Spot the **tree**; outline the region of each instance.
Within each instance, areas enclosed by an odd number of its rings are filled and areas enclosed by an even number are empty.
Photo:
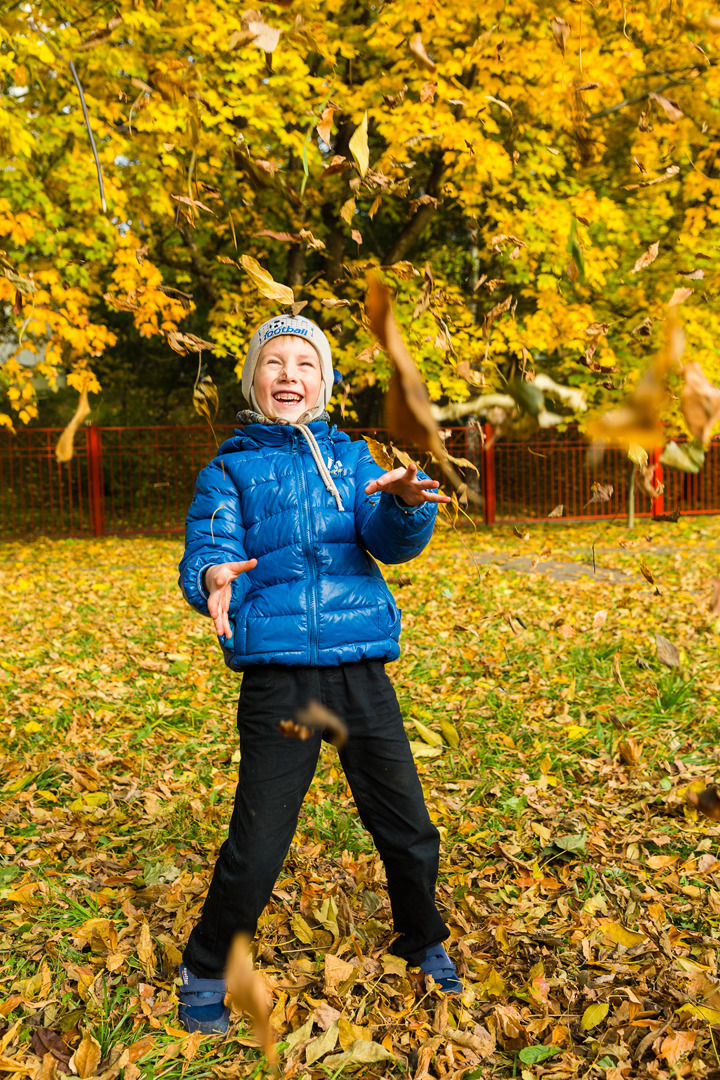
[[[464,0],[451,10],[426,3],[375,6],[363,0],[263,4],[263,14],[203,0],[188,8],[175,0],[128,0],[102,6],[64,2],[17,4],[5,21],[0,57],[4,81],[0,147],[8,166],[0,209],[0,233],[5,239],[3,336],[38,349],[44,375],[68,367],[72,385],[97,390],[92,364],[104,353],[108,380],[120,327],[107,329],[107,306],[125,313],[127,334],[160,338],[179,351],[196,348],[186,334],[214,343],[215,368],[224,372],[241,357],[252,326],[283,308],[260,294],[239,257],[252,256],[329,330],[352,400],[367,387],[387,385],[392,366],[369,332],[363,306],[369,268],[381,265],[395,292],[396,314],[434,401],[462,401],[478,390],[501,389],[514,370],[528,379],[536,370],[584,391],[593,410],[633,388],[660,344],[668,311],[677,310],[685,326],[687,356],[718,377],[715,246],[720,244],[715,173],[718,149],[717,64],[720,24],[697,0],[669,9],[653,0],[641,11],[577,5],[558,10],[537,0],[503,4]],[[10,360],[2,369],[11,406],[24,423],[34,415],[30,376]],[[108,213],[102,212],[88,134],[70,60],[84,95],[102,169]]]

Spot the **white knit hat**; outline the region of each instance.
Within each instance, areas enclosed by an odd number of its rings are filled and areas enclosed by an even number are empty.
[[[245,397],[251,404],[253,408],[259,411],[253,388],[255,373],[261,349],[268,340],[285,335],[293,335],[301,337],[312,344],[319,357],[322,376],[322,384],[318,401],[309,412],[309,420],[315,419],[325,410],[332,395],[334,380],[330,343],[324,333],[317,324],[302,316],[279,315],[269,320],[256,329],[251,340],[243,367],[242,378],[242,390]]]

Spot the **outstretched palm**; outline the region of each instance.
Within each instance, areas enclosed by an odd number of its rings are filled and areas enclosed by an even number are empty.
[[[209,594],[208,601],[208,610],[214,621],[217,634],[231,637],[231,629],[228,615],[229,607],[232,597],[232,582],[242,574],[254,568],[257,564],[257,559],[251,559],[246,561],[228,562],[208,567],[205,572],[205,585]]]
[[[452,502],[450,498],[435,491],[438,487],[438,482],[430,479],[419,479],[417,475],[417,465],[412,464],[405,469],[398,468],[385,473],[368,484],[365,489],[365,493],[369,495],[379,491],[395,495],[409,506],[417,506],[426,501],[440,503]]]

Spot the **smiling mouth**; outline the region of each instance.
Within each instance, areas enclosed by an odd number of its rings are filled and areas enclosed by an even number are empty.
[[[289,392],[281,392],[283,393],[274,394],[273,399],[280,404],[294,405],[299,403],[303,400],[302,395]]]

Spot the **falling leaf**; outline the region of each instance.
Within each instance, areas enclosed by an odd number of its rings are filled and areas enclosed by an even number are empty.
[[[378,465],[386,471],[391,471],[394,467],[394,462],[392,456],[384,445],[368,436],[363,437],[373,458]]]
[[[269,990],[261,974],[255,969],[250,948],[250,940],[246,934],[237,934],[233,941],[229,955],[226,972],[227,989],[233,1009],[251,1016],[255,1034],[262,1047],[268,1063],[274,1065],[278,1059],[272,1030],[269,1023],[270,1009],[270,995]]]
[[[643,749],[643,744],[632,737],[628,737],[618,744],[618,750],[624,762],[630,766],[636,766],[641,760]]]
[[[591,493],[591,497],[583,509],[592,504],[609,502],[614,492],[614,486],[611,484],[604,484],[597,482],[592,484]]]
[[[362,244],[363,240],[362,235],[356,228],[351,231],[351,237],[358,245],[358,246]]]
[[[651,585],[656,586],[655,578],[651,570],[647,564],[643,562],[640,565],[640,571],[643,576]],[[656,594],[659,595],[659,591],[656,587]]]
[[[644,269],[657,259],[659,248],[659,242],[654,242],[645,253],[638,258],[631,272],[633,274],[638,272]]]
[[[548,514],[548,518],[554,519],[563,517],[564,511],[564,504],[559,504]]]
[[[423,84],[420,95],[420,99],[421,103],[431,102],[432,104],[437,88],[437,82],[433,81],[428,81]]]
[[[654,499],[658,498],[664,491],[664,484],[661,482],[655,484],[654,479],[657,468],[655,465],[648,465],[638,468],[636,476],[636,485],[638,490],[649,498]]]
[[[337,111],[337,107],[331,101],[323,110],[320,122],[318,122],[316,129],[319,136],[327,145],[330,145],[332,134],[332,120],[334,112]]]
[[[374,273],[370,278],[366,306],[366,311],[372,332],[393,361],[395,369],[386,396],[386,425],[393,436],[400,440],[410,439],[419,449],[431,451],[440,462],[446,457],[429,405],[427,393],[417,368],[404,343],[394,319],[389,291]]]
[[[193,406],[196,412],[210,424],[214,423],[219,407],[219,398],[217,388],[210,376],[204,375],[197,381],[193,390]]]
[[[609,1004],[606,1002],[600,1002],[591,1005],[586,1008],[583,1014],[580,1025],[582,1030],[590,1030],[599,1025],[607,1016],[609,1009]]]
[[[90,414],[91,410],[88,399],[87,380],[81,392],[76,410],[72,418],[62,433],[55,447],[55,455],[58,462],[63,463],[71,460],[74,453],[74,436],[79,426]]]
[[[677,649],[668,639],[656,632],[655,636],[658,660],[664,665],[672,669],[681,667],[680,657]]]
[[[691,280],[700,280],[704,279],[705,275],[703,270],[699,268],[692,271],[686,272],[680,272],[681,276],[683,276]]]
[[[612,659],[612,673],[615,681],[626,695],[628,692],[621,673],[619,661],[619,655],[615,653]]]
[[[708,786],[701,792],[697,792],[689,790],[686,795],[687,801],[702,813],[703,815],[711,820],[720,821],[720,792],[716,783]]]
[[[603,609],[596,612],[593,619],[592,628],[594,630],[599,629],[605,622],[609,613],[609,609]]]
[[[679,287],[674,290],[671,298],[668,302],[667,306],[670,308],[677,306],[683,303],[695,291],[691,288],[687,287]]]
[[[709,610],[712,617],[720,617],[720,579],[714,579],[712,586],[712,596]]]
[[[83,1080],[94,1075],[97,1071],[102,1057],[102,1051],[99,1043],[89,1031],[85,1030],[81,1040],[69,1061],[69,1069]]]
[[[672,122],[676,122],[682,118],[684,114],[678,103],[658,93],[652,92],[647,96],[661,106],[667,116]]]
[[[409,47],[412,54],[418,67],[427,71],[431,74],[435,74],[437,70],[437,66],[435,62],[431,60],[426,51],[423,43],[421,34],[418,31],[411,39],[409,43]]]
[[[215,348],[214,344],[204,340],[194,335],[185,333],[175,330],[171,330],[166,333],[166,339],[169,346],[175,351],[181,355],[187,355],[188,352],[200,353],[204,351],[211,351]]]
[[[241,24],[241,29],[233,32],[227,44],[227,49],[232,50],[240,45],[251,42],[266,53],[272,53],[278,45],[280,33],[280,29],[271,27],[265,22],[262,14],[254,10],[250,10],[242,13]]]
[[[360,124],[355,130],[349,141],[348,147],[361,177],[365,177],[367,173],[369,166],[368,127],[368,113],[366,111]]]
[[[321,304],[325,307],[329,308],[333,308],[350,306],[351,301],[346,299],[326,298],[321,300]]]
[[[550,25],[554,39],[563,56],[565,55],[566,44],[571,34],[571,29],[568,23],[560,17],[556,16],[550,20]]]
[[[333,712],[326,708],[317,701],[311,700],[306,707],[297,710],[295,714],[296,721],[301,725],[314,731],[319,731],[323,732],[328,741],[339,749],[345,745],[348,735],[348,730],[344,721]]]
[[[340,212],[340,217],[348,226],[351,222],[356,210],[356,204],[355,199],[351,197],[351,198],[345,201],[341,207]]]
[[[671,440],[664,448],[659,460],[661,465],[676,469],[676,470],[693,474],[697,474],[704,464],[705,456],[703,446],[699,443],[680,446]]]
[[[274,281],[270,273],[263,268],[255,259],[243,253],[240,257],[241,265],[249,275],[261,294],[270,300],[277,300],[284,304],[293,304],[295,297],[292,289]]]
[[[705,445],[709,442],[715,425],[720,421],[720,390],[709,382],[699,364],[692,361],[685,364],[683,369],[684,383],[681,399],[681,409],[690,432],[697,441]]]

